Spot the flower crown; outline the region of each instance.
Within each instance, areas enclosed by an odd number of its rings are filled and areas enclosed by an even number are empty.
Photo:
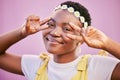
[[[84,24],[84,28],[87,28],[88,26],[88,22],[86,22],[84,17],[80,15],[80,12],[79,11],[75,11],[73,7],[69,7],[66,5],[58,5],[55,9],[55,10],[59,9],[63,9],[64,10],[65,9],[72,13],[78,18],[80,19],[78,20],[82,21],[80,22]]]

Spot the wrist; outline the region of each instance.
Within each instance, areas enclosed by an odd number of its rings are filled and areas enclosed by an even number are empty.
[[[20,34],[21,38],[22,36],[23,38],[28,36],[26,32],[24,25],[23,27],[19,29]]]
[[[113,46],[111,44],[114,42],[109,38],[108,38],[104,44],[104,45],[103,49],[107,51],[109,51],[109,49]]]

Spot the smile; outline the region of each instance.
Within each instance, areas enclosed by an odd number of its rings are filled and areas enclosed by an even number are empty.
[[[50,42],[50,43],[59,44],[65,44],[63,42],[57,39],[50,36],[46,37],[46,40]]]

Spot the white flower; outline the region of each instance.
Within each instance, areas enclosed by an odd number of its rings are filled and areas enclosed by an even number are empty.
[[[83,24],[85,22],[85,18],[82,16],[80,16],[80,19]]]
[[[61,9],[67,9],[67,5],[63,5],[62,4]]]
[[[59,5],[54,9],[56,10],[61,8],[61,5]]]
[[[79,11],[76,11],[75,10],[74,15],[79,18],[80,16],[80,15]]]
[[[69,7],[68,10],[70,12],[74,12],[74,8],[73,7]]]
[[[88,23],[86,22],[84,22],[84,28],[86,29],[88,27]]]
[[[80,19],[81,23],[85,24],[84,25],[85,30],[88,26],[88,22],[85,22],[85,18],[82,16],[80,16],[80,12],[78,11],[74,11],[74,8],[72,7],[67,7],[67,5],[61,5],[63,6],[59,5],[55,8],[55,10],[60,9],[66,9],[70,12],[74,13],[75,16]]]

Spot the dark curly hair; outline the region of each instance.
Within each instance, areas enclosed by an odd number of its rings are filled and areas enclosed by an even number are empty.
[[[67,5],[68,7],[72,7],[76,10],[74,11],[79,11],[81,16],[83,16],[84,17],[86,22],[88,22],[88,26],[92,25],[91,24],[91,18],[89,13],[87,9],[87,8],[84,7],[84,6],[77,2],[69,1],[67,1],[60,4],[61,5]]]

